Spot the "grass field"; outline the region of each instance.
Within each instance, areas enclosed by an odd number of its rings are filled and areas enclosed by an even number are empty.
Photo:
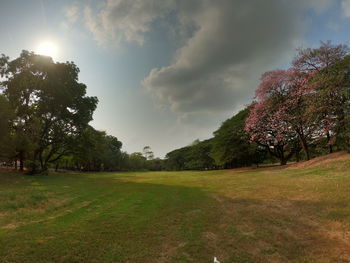
[[[137,263],[160,262],[199,263],[212,262],[215,255],[222,262],[252,263],[257,262],[294,262],[298,263],[315,262],[350,262],[350,156],[343,154],[285,168],[244,169],[218,171],[192,172],[93,173],[80,174],[60,173],[47,176],[24,176],[17,173],[0,172],[0,262],[110,262]]]

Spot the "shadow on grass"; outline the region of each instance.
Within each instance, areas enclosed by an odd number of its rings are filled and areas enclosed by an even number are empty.
[[[26,195],[30,196],[42,187],[56,198],[61,196],[71,201],[53,209],[44,207],[39,219],[30,217],[30,210],[24,221],[15,213],[11,219],[15,227],[10,229],[0,229],[0,262],[143,262],[211,262],[214,255],[223,263],[237,262],[348,262],[350,249],[348,239],[342,237],[336,228],[329,230],[325,224],[324,211],[336,204],[324,202],[296,201],[288,200],[231,199],[223,196],[211,195],[197,187],[170,186],[158,184],[129,182],[121,181],[125,178],[88,176],[84,177],[73,175],[54,176],[34,178],[35,182],[25,180],[10,188],[10,193],[1,195],[0,202],[6,202],[7,198],[17,200],[13,196],[14,190],[23,199]],[[1,189],[5,188],[7,178]]]

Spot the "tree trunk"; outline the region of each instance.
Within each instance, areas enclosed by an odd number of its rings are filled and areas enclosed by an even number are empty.
[[[297,150],[295,154],[296,154],[296,162],[299,162],[300,161],[300,157],[299,150]]]
[[[329,153],[333,153],[333,146],[330,144],[329,143],[331,139],[331,137],[328,131],[327,133],[327,142],[329,150]]]
[[[301,136],[299,136],[300,138],[301,144],[304,151],[306,155],[307,160],[310,160],[310,155],[308,147],[308,145],[305,138]]]
[[[287,160],[283,157],[281,157],[280,160],[280,165],[286,165],[287,164]]]
[[[22,151],[20,151],[19,155],[20,167],[20,171],[23,172],[24,168],[24,152]],[[17,159],[16,162],[17,164]]]

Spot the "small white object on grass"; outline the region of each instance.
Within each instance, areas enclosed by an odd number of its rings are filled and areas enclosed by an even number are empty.
[[[214,258],[214,263],[220,263],[220,260],[219,262],[215,256]]]

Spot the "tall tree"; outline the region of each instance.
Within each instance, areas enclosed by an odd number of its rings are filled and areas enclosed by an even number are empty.
[[[150,146],[145,146],[143,149],[143,155],[147,160],[151,160],[154,159],[154,155],[153,151],[152,151]]]
[[[336,134],[335,127],[339,127],[339,108],[341,107],[343,100],[340,82],[339,78],[335,81],[341,70],[335,65],[344,60],[349,54],[350,50],[347,45],[334,45],[329,41],[327,42],[321,42],[321,46],[317,48],[300,49],[293,62],[294,68],[311,76],[316,93],[313,101],[309,103],[309,115],[316,120],[319,128],[319,138],[327,137],[326,138],[330,153],[333,151],[333,146],[336,141]]]
[[[279,122],[292,130],[297,134],[308,161],[310,158],[309,144],[312,142],[317,126],[314,119],[310,115],[308,111],[309,103],[314,100],[315,92],[315,87],[310,83],[311,73],[305,73],[295,69],[290,69],[288,70],[278,70],[267,72],[261,76],[261,83],[256,92],[256,99],[260,102],[266,104],[271,112],[269,114],[274,113],[273,117],[279,121]]]
[[[86,86],[78,81],[79,68],[72,62],[60,63],[56,63],[49,57],[37,55],[32,52],[22,51],[19,58],[7,62],[6,69],[3,71],[5,79],[1,84],[4,88],[4,94],[8,99],[15,112],[15,118],[13,127],[17,134],[20,134],[17,145],[17,151],[22,161],[26,156],[31,162],[32,172],[43,171],[47,170],[48,164],[56,161],[67,153],[70,143],[88,123],[92,119],[92,115],[97,105],[97,97],[86,97]],[[30,144],[31,146],[21,147],[23,141]]]

